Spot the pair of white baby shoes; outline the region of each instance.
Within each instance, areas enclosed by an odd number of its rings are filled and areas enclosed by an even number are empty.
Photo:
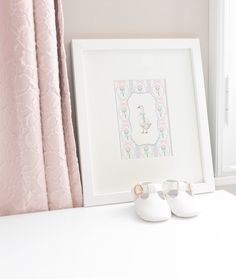
[[[185,218],[189,217],[193,217],[199,214],[199,209],[196,201],[192,193],[191,184],[184,181],[168,180],[162,183],[141,182],[134,186],[133,191],[135,198],[135,207],[137,215],[144,220],[153,222],[158,221],[163,221],[168,220],[171,216],[171,212],[176,216]]]

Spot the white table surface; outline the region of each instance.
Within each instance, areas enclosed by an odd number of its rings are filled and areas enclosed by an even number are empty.
[[[150,223],[139,220],[134,213],[132,203],[116,205],[64,210],[5,217],[0,217],[0,279],[7,279],[119,279],[137,279],[141,278],[152,279],[236,279],[236,197],[220,190],[215,193],[198,196],[202,209],[201,215],[191,219],[184,219],[173,217],[169,221],[160,223]]]

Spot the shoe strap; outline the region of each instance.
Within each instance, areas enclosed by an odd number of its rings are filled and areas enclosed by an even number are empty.
[[[149,183],[142,182],[144,183],[139,183],[135,185],[133,191],[136,197],[138,197],[142,195],[142,194],[146,194],[155,193],[159,191],[163,191],[162,184],[160,183]]]
[[[162,184],[164,184],[164,188],[165,192],[167,192],[171,190],[185,191],[189,191],[192,195],[193,190],[192,189],[191,183],[190,183],[186,181],[171,180],[167,180]]]

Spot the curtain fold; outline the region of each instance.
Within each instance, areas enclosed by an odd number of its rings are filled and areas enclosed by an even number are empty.
[[[61,2],[57,0],[0,0],[0,7],[0,215],[5,215],[28,212],[75,207],[82,206],[82,192],[72,124],[70,96],[66,68],[66,60],[63,39],[63,20]]]

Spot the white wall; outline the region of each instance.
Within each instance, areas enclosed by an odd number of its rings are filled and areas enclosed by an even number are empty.
[[[71,61],[69,44],[72,38],[169,38],[200,38],[202,53],[206,86],[208,85],[208,0],[62,0],[64,10],[65,28],[65,39],[68,62],[68,68],[71,90],[73,91],[71,72]]]

